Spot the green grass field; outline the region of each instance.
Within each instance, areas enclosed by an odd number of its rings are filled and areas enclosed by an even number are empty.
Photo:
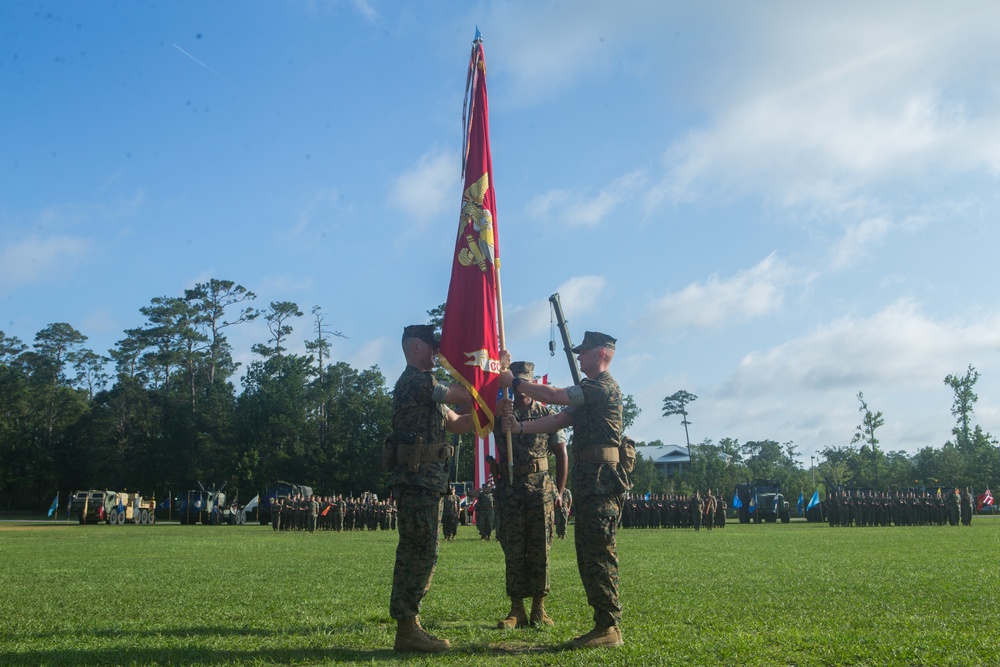
[[[562,652],[560,644],[592,627],[591,617],[576,570],[572,538],[554,543],[551,561],[552,592],[546,604],[556,628],[500,631],[493,626],[507,612],[500,545],[479,541],[474,528],[460,527],[457,542],[442,543],[437,572],[421,616],[427,629],[452,641],[453,650],[441,656],[404,656],[391,651],[395,625],[387,612],[396,537],[394,533],[277,533],[263,527],[25,525],[0,523],[0,665],[305,665],[330,664],[541,665],[957,665],[1000,665],[1000,626],[994,616],[1000,591],[1000,519],[977,518],[970,529],[939,527],[837,529],[797,522],[788,525],[730,526],[717,531],[639,530],[620,532],[624,648]]]

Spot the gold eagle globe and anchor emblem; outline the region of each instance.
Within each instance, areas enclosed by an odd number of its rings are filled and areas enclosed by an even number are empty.
[[[488,173],[484,173],[476,182],[469,186],[463,194],[463,204],[460,216],[459,236],[463,236],[467,246],[460,249],[458,259],[461,265],[467,267],[475,265],[482,271],[492,270],[495,266],[493,220],[491,211],[483,206],[483,201],[489,186]]]

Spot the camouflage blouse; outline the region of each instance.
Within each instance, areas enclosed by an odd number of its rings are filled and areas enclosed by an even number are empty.
[[[446,443],[446,422],[447,406],[435,401],[435,396],[443,393],[435,387],[442,387],[432,373],[408,365],[396,383],[393,394],[393,414],[392,423],[394,432],[402,432],[415,436],[422,436],[424,445]],[[415,485],[446,493],[448,489],[448,461],[422,463],[418,472],[410,473],[405,464],[397,464],[388,477],[388,485]]]
[[[572,487],[577,498],[597,495],[622,493],[632,487],[620,464],[583,462],[579,457],[580,450],[591,445],[620,445],[623,429],[623,397],[620,387],[608,371],[604,371],[595,379],[585,378],[579,386],[583,396],[583,405],[574,405],[567,408],[573,416],[573,434],[570,455]]]
[[[520,434],[512,432],[512,447],[515,466],[522,466],[531,463],[532,459],[547,457],[550,451],[561,442],[565,444],[565,438],[561,429],[553,433],[533,434]],[[557,413],[553,408],[533,401],[526,409],[515,406],[514,413],[515,417],[518,422],[532,421]],[[506,446],[506,434],[502,428],[502,420],[497,418],[494,434],[497,445],[498,462],[503,466],[507,465]]]

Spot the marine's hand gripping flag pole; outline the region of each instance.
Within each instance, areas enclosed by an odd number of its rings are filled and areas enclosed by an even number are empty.
[[[478,436],[485,439],[492,430],[499,391],[500,351],[505,345],[499,272],[500,266],[498,231],[496,225],[496,204],[490,147],[485,58],[481,34],[477,28],[469,63],[465,105],[463,112],[463,196],[451,278],[442,327],[439,361],[452,377],[469,391],[473,399],[472,415]],[[513,475],[512,437],[507,433],[509,474]]]

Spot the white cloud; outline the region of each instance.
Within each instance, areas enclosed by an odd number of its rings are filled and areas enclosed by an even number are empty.
[[[834,269],[842,269],[851,267],[860,259],[868,257],[872,248],[883,243],[892,225],[890,221],[884,216],[878,216],[860,222],[847,228],[843,237],[833,248],[831,262]]]
[[[600,276],[576,276],[559,285],[556,291],[568,320],[571,316],[576,321],[580,321],[581,317],[593,311],[601,302],[604,297],[607,280]],[[537,335],[549,331],[551,324],[550,303],[547,298],[523,305],[514,307],[505,313],[505,329],[511,333],[507,334],[522,339],[537,338]],[[582,337],[582,330],[575,335]]]
[[[387,362],[396,360],[394,358],[390,359],[386,356],[390,352],[397,352],[398,345],[390,345],[387,338],[384,337],[367,341],[357,348],[344,360],[353,367],[357,369],[367,369],[377,365],[384,371],[387,367]],[[391,385],[394,379],[390,377],[386,380]]]
[[[338,191],[331,189],[317,191],[302,208],[293,227],[287,233],[292,238],[297,238],[305,234],[314,223],[317,218],[321,217],[323,212],[333,210],[336,206],[340,196]]]
[[[759,34],[749,25],[746,34],[755,34],[755,48],[731,73],[709,72],[703,85],[719,91],[709,121],[674,142],[665,154],[666,175],[650,195],[651,206],[665,199],[676,201],[705,197],[715,192],[753,193],[790,205],[815,202],[818,197],[848,198],[869,187],[946,172],[957,173],[987,169],[997,172],[1000,159],[1000,113],[995,103],[996,88],[956,86],[956,70],[973,74],[986,72],[988,45],[996,44],[997,30],[979,24],[988,19],[978,10],[900,12],[881,9],[835,14],[831,10],[797,10],[778,17]]]
[[[1000,345],[1000,313],[988,314],[974,321],[936,321],[925,315],[915,303],[909,300],[899,300],[868,318],[846,317],[835,320],[802,337],[788,341],[769,350],[747,354],[722,391],[723,395],[740,396],[782,393],[835,391],[845,389],[859,390],[869,386],[894,387],[931,386],[941,382],[948,373],[958,372],[973,360],[981,360],[976,365],[992,364]]]
[[[540,3],[528,4],[494,3],[488,23],[492,28],[483,34],[489,49],[487,61],[513,79],[510,91],[511,101],[532,102],[557,95],[583,78],[601,74],[609,76],[617,72],[613,57],[649,39],[662,39],[662,26],[676,25],[675,17],[686,9],[654,0],[620,0],[610,3],[599,0],[576,0],[570,8],[562,4]],[[497,58],[490,56],[495,51]]]
[[[86,239],[65,235],[48,236],[34,235],[10,243],[0,248],[0,290],[6,290],[16,285],[36,282],[61,273],[68,267],[81,261],[91,252],[92,243]]]
[[[450,152],[430,152],[423,155],[411,169],[398,177],[390,193],[390,202],[409,217],[419,222],[423,222],[453,212],[456,228],[458,223],[458,206],[461,187],[460,178],[460,164],[456,156]]]
[[[618,177],[594,196],[579,192],[571,192],[563,190],[554,190],[534,198],[528,205],[528,214],[537,219],[560,221],[570,227],[597,227],[619,207],[637,195],[647,180],[644,171],[637,170]]]
[[[754,267],[740,272],[725,280],[713,275],[705,283],[694,283],[677,292],[668,294],[658,299],[639,320],[643,327],[652,327],[660,331],[690,328],[698,329],[715,328],[734,321],[749,320],[778,310],[783,302],[785,289],[792,276],[791,270],[772,253]]]
[[[368,0],[351,0],[350,3],[359,14],[369,23],[375,23],[380,19],[379,14]]]

